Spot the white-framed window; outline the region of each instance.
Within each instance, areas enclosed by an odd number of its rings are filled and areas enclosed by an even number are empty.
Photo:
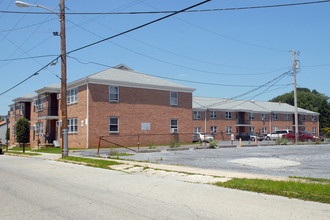
[[[79,102],[78,101],[78,88],[74,88],[67,91],[67,104],[71,104]]]
[[[119,131],[119,117],[109,117],[109,133],[118,133]]]
[[[232,128],[233,127],[229,126],[227,127],[226,128],[226,134],[231,134],[232,132]]]
[[[312,121],[317,121],[317,116],[313,115],[312,116]]]
[[[306,119],[306,115],[301,115],[301,121],[305,121]]]
[[[201,131],[201,127],[194,127],[194,132],[196,133],[200,133]]]
[[[43,122],[37,122],[36,125],[36,133],[37,135],[42,134],[43,134]]]
[[[193,119],[196,120],[200,120],[201,118],[201,111],[193,111]]]
[[[109,102],[119,102],[119,87],[117,86],[109,86]]]
[[[68,126],[67,124],[68,129],[68,133],[71,134],[78,133],[78,122],[77,118],[71,118],[67,120],[68,122]]]
[[[217,117],[217,111],[210,111],[210,119],[216,119]]]
[[[178,119],[171,119],[170,124],[170,132],[173,133],[178,133]]]
[[[19,114],[22,115],[23,115],[23,107],[24,107],[23,103],[20,103],[19,110]]]
[[[228,119],[232,119],[232,112],[226,112],[225,118]]]
[[[285,116],[285,120],[288,121],[290,120],[290,114],[286,114]]]
[[[15,126],[12,126],[12,136],[15,136]]]
[[[275,125],[273,128],[273,131],[277,131],[278,129],[277,125],[276,127]]]
[[[278,114],[277,113],[273,113],[272,116],[273,120],[278,120]]]
[[[217,126],[211,126],[210,128],[211,134],[216,134],[217,132]]]
[[[174,92],[172,90],[170,93],[170,105],[173,106],[178,106],[178,92]]]
[[[249,127],[249,131],[252,133],[255,133],[255,127]]]
[[[262,114],[261,117],[263,121],[266,121],[267,119],[267,114]]]
[[[249,113],[249,120],[254,120],[255,118],[254,117],[254,113]]]
[[[43,111],[44,103],[44,98],[37,98],[39,99],[35,100],[35,104],[37,112],[42,111]]]
[[[317,131],[316,127],[312,127],[312,133],[316,133]]]
[[[267,134],[267,127],[262,127],[262,134]]]

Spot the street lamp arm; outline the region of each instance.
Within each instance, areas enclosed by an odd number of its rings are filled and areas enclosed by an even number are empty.
[[[16,1],[15,4],[18,7],[36,7],[44,9],[49,11],[53,13],[54,14],[56,14],[60,19],[60,14],[44,6],[40,5],[35,5],[20,1]]]

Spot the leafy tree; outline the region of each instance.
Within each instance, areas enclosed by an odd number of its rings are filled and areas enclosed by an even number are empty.
[[[29,120],[25,118],[21,118],[17,121],[16,126],[16,141],[23,144],[23,153],[25,153],[25,143],[29,143],[29,131],[30,127]]]
[[[323,128],[330,127],[330,108],[329,97],[314,90],[310,91],[310,89],[306,88],[299,88],[297,89],[298,107],[306,109],[312,111],[320,113],[320,128]],[[278,102],[280,101],[287,104],[294,105],[294,92],[292,91],[293,92],[283,94],[283,95],[278,96],[270,100],[272,102]]]

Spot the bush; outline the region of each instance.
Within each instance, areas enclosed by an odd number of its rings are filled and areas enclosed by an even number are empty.
[[[30,125],[28,119],[25,118],[21,118],[17,121],[16,126],[16,141],[23,144],[23,154],[25,151],[25,143],[29,143],[29,135]]]

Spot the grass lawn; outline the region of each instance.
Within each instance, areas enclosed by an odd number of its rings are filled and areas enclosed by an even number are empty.
[[[218,186],[256,192],[274,195],[285,196],[285,197],[294,198],[310,201],[325,203],[330,203],[330,183],[325,181],[321,179],[323,181],[318,181],[318,179],[313,179],[313,183],[306,182],[286,181],[274,181],[270,180],[250,179],[241,179],[236,178],[224,183],[218,182],[214,184]],[[306,178],[300,178],[303,179],[308,179]]]
[[[123,164],[118,162],[113,161],[97,159],[84,158],[78,157],[66,157],[59,160],[65,161],[80,162],[84,163],[88,166],[96,167],[101,168],[110,169],[109,166],[114,165],[118,165]]]
[[[2,152],[6,154],[7,153],[18,154],[22,155],[35,156],[42,155],[38,153],[29,153],[31,152],[25,153],[17,151],[9,151],[7,152]]]

